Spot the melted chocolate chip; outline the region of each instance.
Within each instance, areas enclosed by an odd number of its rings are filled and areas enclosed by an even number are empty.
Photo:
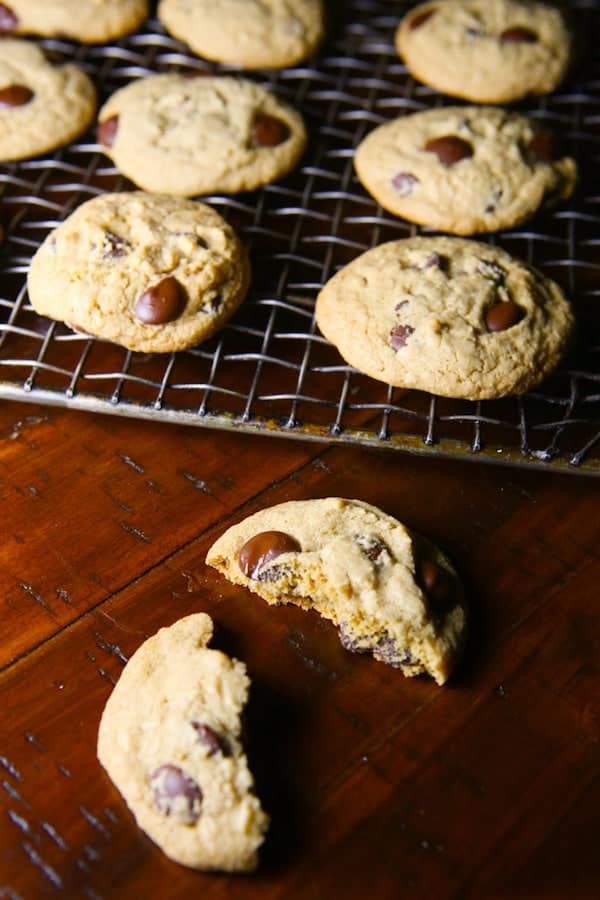
[[[507,29],[499,36],[502,43],[534,43],[538,41],[538,35],[530,29],[518,26]]]
[[[391,183],[398,196],[403,197],[412,194],[417,184],[419,184],[419,179],[411,173],[405,172],[400,172],[393,177]]]
[[[131,245],[125,240],[110,232],[107,232],[105,236],[105,242],[103,246],[102,254],[103,258],[108,259],[121,257],[127,254]]]
[[[217,754],[227,757],[231,756],[231,750],[228,743],[223,736],[219,734],[206,724],[195,721],[192,721],[192,725],[197,733],[199,742],[205,746],[208,750],[208,755],[213,756]]]
[[[554,161],[556,157],[555,137],[552,132],[545,130],[541,130],[533,136],[529,144],[529,150],[537,159],[543,162],[550,163]]]
[[[426,11],[419,13],[409,20],[409,26],[410,30],[416,30],[422,26],[433,16],[437,9],[433,8]]]
[[[203,797],[200,789],[194,780],[180,768],[171,764],[163,764],[150,775],[150,782],[153,792],[155,805],[158,811],[166,816],[172,815],[185,824],[193,824],[198,820]]]
[[[454,597],[454,582],[450,573],[431,558],[423,557],[417,562],[417,577],[419,585],[425,594],[434,612],[440,614],[446,611],[453,605]]]
[[[34,98],[34,92],[24,85],[17,84],[8,86],[0,90],[0,108],[7,108],[23,106],[29,103]]]
[[[441,163],[446,166],[451,166],[462,160],[473,156],[473,148],[468,142],[455,135],[449,135],[433,139],[427,142],[424,148],[425,151],[437,155]]]
[[[238,554],[238,562],[241,570],[249,578],[258,580],[260,570],[269,562],[284,553],[301,551],[301,547],[297,540],[284,532],[276,531],[268,531],[257,534],[243,545]]]
[[[513,301],[502,301],[495,304],[486,311],[485,318],[487,328],[489,332],[498,332],[508,330],[519,322],[523,318],[525,314],[524,310]]]
[[[145,324],[158,325],[172,321],[179,317],[185,305],[185,294],[183,286],[172,276],[168,276],[149,288],[139,296],[135,304],[135,315],[137,319]]]
[[[290,130],[286,123],[279,119],[266,114],[262,114],[257,116],[254,122],[252,137],[253,146],[257,148],[269,148],[277,146],[287,141],[290,135]]]
[[[390,341],[391,345],[394,350],[399,350],[405,347],[410,336],[414,333],[415,329],[408,325],[399,324],[393,328],[390,334]]]
[[[98,143],[110,148],[112,147],[115,141],[119,124],[119,115],[115,115],[98,124],[96,134]]]
[[[0,33],[9,33],[14,31],[18,25],[18,19],[16,15],[10,7],[3,3],[0,3]]]

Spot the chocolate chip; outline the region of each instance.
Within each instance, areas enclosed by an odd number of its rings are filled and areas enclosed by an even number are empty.
[[[428,557],[421,557],[417,563],[417,580],[435,614],[446,612],[453,604],[454,596],[454,581],[449,571]]]
[[[18,18],[11,8],[3,3],[0,3],[0,33],[4,32],[5,33],[13,32],[18,26]]]
[[[261,568],[269,562],[284,553],[301,551],[301,547],[297,540],[286,533],[278,531],[266,531],[253,536],[243,545],[238,554],[238,562],[241,570],[248,578],[257,579]]]
[[[534,43],[538,41],[538,35],[530,29],[517,26],[505,30],[500,36],[501,43]]]
[[[539,160],[543,162],[550,163],[554,161],[556,157],[555,137],[553,133],[547,130],[541,130],[534,135],[528,145],[531,153]]]
[[[523,318],[525,314],[524,310],[513,301],[502,301],[495,304],[486,311],[485,318],[487,328],[489,332],[498,332],[508,330],[519,322]]]
[[[180,768],[171,764],[163,764],[150,775],[150,782],[153,792],[155,805],[159,812],[166,816],[172,815],[183,823],[190,825],[198,821],[203,795],[195,781]]]
[[[27,104],[34,98],[34,92],[24,85],[17,84],[8,86],[0,90],[0,108],[20,107]]]
[[[254,147],[261,148],[269,148],[277,146],[287,141],[290,135],[290,130],[286,123],[279,119],[266,114],[261,114],[256,117],[253,125],[252,142]]]
[[[353,536],[361,550],[371,562],[377,562],[381,556],[385,551],[389,552],[387,545],[379,538],[372,535],[366,535],[358,534]]]
[[[209,726],[204,723],[193,721],[191,723],[197,733],[199,742],[205,746],[208,750],[208,755],[213,756],[217,754],[227,757],[231,756],[231,750],[227,742],[224,737],[216,732]]]
[[[409,20],[409,26],[410,30],[415,30],[419,28],[423,25],[433,16],[437,9],[433,8],[426,11],[419,13]]]
[[[447,166],[451,166],[462,160],[473,156],[473,148],[468,142],[454,135],[449,135],[433,139],[427,142],[424,148],[425,151],[436,154],[443,165]]]
[[[403,197],[412,194],[416,185],[420,183],[418,178],[412,174],[407,172],[400,172],[393,177],[391,181],[392,185],[398,196]]]
[[[174,276],[168,276],[149,288],[139,296],[135,304],[135,315],[137,319],[145,324],[157,325],[167,323],[179,317],[185,305],[185,295],[184,288]]]
[[[125,240],[110,232],[107,232],[105,236],[105,242],[103,246],[102,254],[103,258],[117,258],[126,255],[131,248],[131,245]]]
[[[97,135],[97,141],[104,146],[111,148],[115,141],[119,124],[119,115],[115,115],[98,124],[96,135]]]
[[[393,328],[390,334],[390,341],[391,345],[394,350],[399,350],[405,347],[410,336],[414,333],[415,329],[408,325],[399,324]]]

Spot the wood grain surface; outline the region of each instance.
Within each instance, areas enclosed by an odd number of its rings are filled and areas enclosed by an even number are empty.
[[[0,760],[0,898],[216,898],[315,900],[351,898],[591,900],[600,896],[599,830],[600,764],[598,482],[591,479],[407,457],[388,453],[224,434],[6,403],[0,406],[1,589]],[[253,683],[248,722],[248,749],[260,796],[273,819],[258,871],[246,877],[196,873],[170,862],[140,831],[96,759],[95,742],[101,710],[127,659],[155,629],[200,609],[216,620],[215,646],[246,661]],[[294,608],[273,609],[203,565],[207,546],[230,524],[257,509],[280,501],[330,495],[357,497],[376,504],[439,543],[455,562],[468,587],[473,625],[464,663],[442,690],[425,678],[409,680],[385,665],[344,651],[331,624]]]

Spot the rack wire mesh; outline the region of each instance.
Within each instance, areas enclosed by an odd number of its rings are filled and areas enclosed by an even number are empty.
[[[348,366],[316,330],[313,313],[317,291],[336,270],[375,244],[425,231],[385,213],[359,185],[353,170],[354,148],[373,127],[397,115],[454,102],[413,80],[393,49],[393,34],[400,17],[414,4],[381,0],[348,0],[331,23],[331,38],[315,61],[279,72],[260,72],[250,75],[304,112],[312,137],[302,165],[288,177],[251,194],[205,197],[238,229],[250,250],[255,275],[251,295],[228,325],[213,339],[188,352],[169,355],[140,355],[72,331],[33,313],[25,287],[29,260],[47,233],[84,201],[105,191],[133,188],[104,157],[91,130],[78,142],[47,157],[0,167],[1,214],[7,234],[0,252],[0,397],[217,428],[231,428],[280,436],[360,444],[424,454],[468,458],[600,475],[600,343],[598,337],[600,290],[600,187],[597,173],[600,156],[600,47],[589,48],[573,77],[555,94],[522,103],[517,107],[557,130],[580,165],[581,184],[572,202],[552,211],[544,210],[523,227],[488,238],[556,279],[574,302],[580,326],[577,346],[559,371],[534,392],[515,398],[475,403],[398,390],[372,380]],[[154,72],[233,69],[211,65],[192,55],[153,18],[141,32],[109,46],[86,47],[59,39],[39,42],[56,61],[75,61],[95,79],[102,100],[129,81]],[[599,33],[600,13],[594,0],[572,3],[583,33]]]

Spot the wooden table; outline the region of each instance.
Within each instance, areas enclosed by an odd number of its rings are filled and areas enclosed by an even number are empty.
[[[598,480],[584,478],[193,429],[4,402],[0,407],[0,488],[2,500],[0,559],[2,626],[0,700],[1,898],[282,898],[305,900],[355,898],[581,900],[600,896],[599,830],[600,764]],[[156,629],[194,611],[207,611],[217,623],[215,646],[245,660],[254,683],[249,712],[249,753],[261,797],[273,820],[258,872],[245,877],[196,873],[170,862],[139,830],[96,758],[95,741],[101,710],[128,656]],[[229,524],[262,507],[285,500],[331,495],[363,498],[430,536],[448,551],[468,585],[474,626],[464,662],[448,686],[441,689],[426,678],[407,680],[396,670],[343,649],[331,624],[293,608],[272,609],[246,591],[229,584],[202,562],[209,545]]]

